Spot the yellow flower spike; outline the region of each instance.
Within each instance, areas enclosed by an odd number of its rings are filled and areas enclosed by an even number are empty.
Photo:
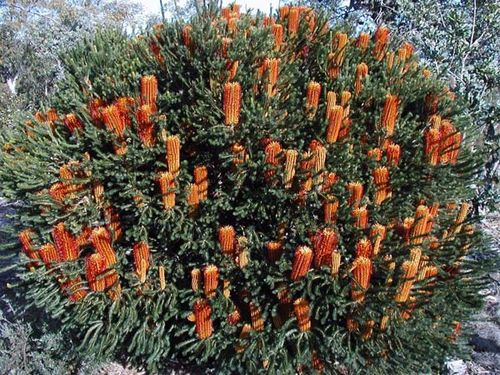
[[[293,261],[291,275],[291,280],[295,281],[305,276],[308,272],[311,266],[313,254],[311,249],[306,246],[299,246],[296,250]]]
[[[166,155],[168,170],[175,178],[179,174],[180,166],[180,140],[179,136],[175,135],[171,135],[166,138]]]
[[[339,273],[341,262],[341,254],[336,250],[332,252],[331,263],[331,275],[332,277],[336,277]]]
[[[161,264],[158,268],[159,280],[160,284],[160,288],[161,290],[165,290],[166,286],[165,271],[165,267],[162,265]]]
[[[218,238],[219,244],[223,253],[227,255],[233,254],[236,249],[236,232],[233,226],[228,225],[219,228],[218,234]]]
[[[250,255],[248,250],[243,250],[238,254],[237,261],[238,266],[242,269],[246,267],[248,264],[250,260]]]
[[[389,94],[386,97],[381,117],[380,124],[381,128],[385,130],[387,138],[393,135],[396,123],[398,111],[398,96]]]
[[[328,117],[328,125],[326,135],[326,140],[328,144],[336,142],[338,138],[339,132],[341,127],[344,114],[344,107],[335,105],[330,110]]]
[[[292,186],[293,179],[295,175],[295,169],[297,161],[298,153],[298,151],[294,150],[286,150],[285,153],[285,168],[283,178],[283,182],[285,186],[286,189],[290,189]]]
[[[207,297],[211,298],[215,296],[215,292],[218,286],[219,278],[219,272],[218,268],[214,265],[207,265],[203,270],[203,282],[204,292]]]
[[[310,315],[309,308],[309,304],[307,300],[303,298],[300,298],[294,301],[294,312],[297,319],[299,330],[301,332],[306,332],[310,331],[311,327]]]
[[[310,81],[307,86],[306,103],[306,109],[307,117],[310,119],[314,118],[318,107],[321,90],[321,86],[318,82]]]
[[[223,110],[225,117],[225,125],[237,125],[239,122],[241,102],[241,85],[237,82],[229,82],[224,84],[223,99]]]
[[[352,271],[353,279],[351,287],[352,287],[351,295],[352,299],[358,302],[362,302],[365,297],[365,293],[368,288],[369,287],[372,273],[372,262],[369,258],[363,257],[359,257],[354,260],[352,267]]]
[[[194,268],[191,272],[191,287],[193,291],[198,291],[200,286],[200,282],[201,272],[198,268]]]

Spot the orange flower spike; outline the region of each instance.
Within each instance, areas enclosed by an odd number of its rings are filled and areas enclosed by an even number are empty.
[[[422,244],[424,237],[427,233],[427,224],[431,217],[429,213],[429,209],[426,205],[421,205],[417,207],[414,223],[410,235],[413,244]]]
[[[138,109],[137,113],[138,131],[138,135],[141,140],[146,147],[150,148],[154,146],[155,142],[154,129],[154,125],[151,120],[151,116],[153,112],[152,106],[148,104],[144,104]]]
[[[23,250],[27,256],[31,259],[40,259],[39,255],[35,249],[32,238],[34,233],[31,229],[24,229],[19,233],[18,237],[23,249]]]
[[[57,251],[54,245],[49,243],[44,245],[40,247],[39,252],[40,257],[47,268],[51,268],[51,265],[60,261]]]
[[[414,279],[417,273],[418,269],[418,262],[412,261],[405,261],[402,265],[403,276],[403,280],[395,296],[395,301],[399,303],[403,303],[407,301],[409,297],[412,287],[415,281]]]
[[[314,245],[314,263],[315,267],[319,268],[323,265],[331,266],[331,262],[332,254],[337,249],[338,243],[338,237],[336,233],[333,229],[329,228],[325,228],[319,233],[315,237],[313,241]]]
[[[293,35],[297,33],[299,28],[299,21],[300,15],[299,8],[297,7],[291,7],[289,8],[288,17],[288,30],[291,35]]]
[[[338,208],[339,206],[339,201],[336,199],[329,199],[324,202],[323,205],[324,222],[328,224],[334,224],[336,221]]]
[[[380,252],[381,242],[385,239],[386,235],[386,227],[380,224],[375,224],[371,227],[370,234],[370,238],[372,239],[373,243],[373,255],[377,255]]]
[[[380,26],[376,31],[374,35],[375,47],[374,45],[373,53],[378,61],[382,60],[389,38],[389,34],[390,32],[388,28],[384,26]]]
[[[60,223],[53,227],[52,234],[57,252],[61,261],[73,261],[77,259],[79,254],[79,247],[78,243],[76,239],[65,227],[64,223]]]
[[[272,97],[276,94],[277,90],[276,86],[278,81],[279,73],[279,68],[280,62],[281,60],[277,58],[274,58],[270,59],[266,59],[266,64],[269,71],[268,76],[267,94]]]
[[[370,35],[368,34],[369,33],[361,32],[358,37],[356,41],[356,47],[363,51],[365,51],[367,50],[370,39]]]
[[[389,181],[389,171],[387,167],[381,166],[383,167],[377,167],[373,172],[374,183],[378,186],[387,186],[387,185]]]
[[[368,157],[371,158],[375,159],[377,161],[381,161],[382,157],[382,150],[379,148],[374,148],[370,150],[369,150],[367,154]]]
[[[386,152],[386,156],[388,163],[392,166],[396,166],[399,164],[401,153],[401,149],[399,145],[398,144],[390,143],[387,147],[385,151]]]
[[[219,242],[222,252],[227,255],[234,253],[236,246],[236,233],[234,227],[227,225],[219,228],[218,235]]]
[[[401,48],[405,50],[405,54],[406,58],[411,58],[414,52],[414,48],[412,44],[406,41],[402,44]]]
[[[326,118],[329,119],[331,111],[334,106],[336,106],[336,96],[335,92],[331,91],[328,91],[327,96],[326,114]]]
[[[290,7],[288,6],[283,6],[279,8],[279,14],[280,20],[285,20],[288,15],[289,15]]]
[[[308,272],[310,268],[312,262],[313,252],[309,247],[305,246],[299,246],[296,251],[294,257],[292,267],[291,278],[293,282],[305,276]]]
[[[306,109],[309,119],[312,119],[314,116],[318,107],[321,90],[321,86],[318,82],[310,81],[307,86],[306,103]]]
[[[72,302],[76,302],[82,299],[88,294],[86,290],[81,287],[82,281],[79,275],[78,277],[69,280],[61,285],[64,294],[68,296],[68,299]]]
[[[171,135],[166,138],[166,156],[167,160],[168,170],[175,178],[178,174],[180,169],[180,140],[179,136],[175,135]]]
[[[91,240],[93,246],[97,251],[101,255],[105,258],[107,267],[111,267],[112,265],[116,264],[117,260],[116,254],[111,245],[111,237],[107,229],[100,227],[101,228],[96,228],[92,231]]]
[[[200,286],[200,282],[201,272],[198,268],[194,268],[191,272],[191,287],[193,291],[198,291]]]
[[[176,194],[174,190],[175,186],[174,176],[169,171],[160,173],[158,178],[158,182],[162,196],[163,205],[165,209],[169,209],[175,206],[175,200]]]
[[[360,94],[363,87],[363,83],[362,82],[364,78],[368,75],[368,68],[367,64],[363,62],[363,63],[358,64],[356,68],[354,90],[356,97]]]
[[[208,171],[207,167],[203,165],[200,165],[195,167],[194,172],[194,179],[195,183],[198,187],[199,198],[201,202],[202,201],[207,199],[208,191]]]
[[[463,202],[460,207],[460,209],[455,220],[455,225],[462,225],[465,220],[468,214],[469,210],[471,206],[469,203],[465,202]]]
[[[283,246],[281,242],[277,241],[270,241],[266,243],[267,255],[268,258],[270,262],[275,262],[280,258],[283,248]]]
[[[326,140],[328,144],[336,142],[338,138],[339,133],[342,123],[344,111],[343,107],[336,105],[332,107],[328,116],[328,125],[326,135]]]
[[[366,229],[368,226],[368,212],[366,208],[367,207],[358,207],[360,208],[356,208],[352,211],[352,215],[355,219],[355,226],[361,229]]]
[[[384,105],[380,122],[380,126],[386,131],[386,136],[390,137],[393,135],[396,123],[398,111],[398,96],[389,94],[386,97]]]
[[[369,258],[363,257],[357,257],[354,261],[352,267],[352,274],[353,278],[351,295],[352,299],[358,302],[362,302],[364,299],[366,290],[369,288],[372,272],[372,262]]]
[[[197,335],[199,339],[203,340],[209,338],[213,333],[213,328],[212,321],[210,317],[212,310],[207,299],[198,299],[195,303],[193,307],[193,311],[195,318],[195,330]]]
[[[428,128],[424,133],[425,140],[424,147],[424,152],[428,159],[430,164],[434,166],[439,163],[439,158],[440,154],[439,150],[439,146],[441,138],[439,130],[435,128]]]
[[[300,298],[294,301],[294,312],[297,319],[298,324],[300,332],[307,332],[311,330],[310,312],[309,305],[308,301],[303,298]]]
[[[67,127],[70,132],[74,132],[76,130],[82,130],[84,126],[83,125],[83,124],[78,118],[75,114],[71,113],[67,115],[66,115],[63,121],[65,126]]]
[[[120,108],[116,105],[112,105],[105,107],[102,113],[103,120],[108,130],[114,132],[115,135],[120,138],[123,137],[125,130],[126,126],[126,122],[123,116],[122,116]]]
[[[236,166],[240,165],[244,163],[248,160],[248,156],[245,147],[237,143],[236,143],[232,145],[231,150],[231,151],[233,155],[233,164]]]
[[[235,82],[228,82],[224,84],[223,101],[223,110],[225,117],[225,121],[224,119],[226,125],[238,125],[239,121],[241,102],[241,87],[239,83]]]
[[[356,245],[356,257],[360,257],[371,258],[373,255],[373,247],[371,241],[366,238],[362,238],[364,239],[359,240]]]
[[[107,270],[106,263],[106,259],[100,253],[96,253],[91,255],[86,258],[85,267],[86,278],[88,282],[89,287],[92,291],[97,292],[103,291],[106,287],[105,278],[101,276]]]
[[[188,184],[187,189],[186,187],[187,199],[187,203],[189,207],[195,208],[199,205],[200,201],[199,187],[195,184]],[[196,211],[192,211],[190,212],[194,212]]]
[[[293,150],[286,150],[285,153],[285,168],[284,172],[283,181],[285,188],[290,189],[292,186],[293,179],[295,175],[296,170],[295,170],[297,162],[298,152],[299,151]]]
[[[153,75],[150,75],[141,77],[141,104],[150,106],[153,112],[156,112],[156,104],[158,96],[158,85],[157,78]]]
[[[336,182],[337,182],[338,178],[337,174],[335,172],[331,172],[325,171],[323,174],[323,180],[322,191],[326,193],[330,192],[331,189]]]
[[[47,122],[50,124],[52,124],[59,119],[56,109],[52,108],[49,108],[47,112]]]
[[[395,57],[395,53],[393,52],[389,52],[386,54],[386,58],[387,72],[391,72],[392,68],[393,69]]]
[[[266,27],[272,26],[276,24],[276,21],[274,17],[266,16],[264,16],[263,22],[263,26]]]
[[[330,78],[336,78],[340,74],[340,70],[343,63],[347,47],[348,39],[347,34],[341,32],[337,32],[333,37],[332,46],[334,52],[331,52],[328,56],[328,74]]]
[[[192,26],[190,25],[185,25],[182,29],[181,34],[183,45],[190,51],[192,51],[193,47],[193,43],[191,35],[192,30]]]
[[[147,272],[150,267],[150,252],[148,244],[145,242],[141,242],[134,244],[132,252],[133,257],[134,261],[134,267],[137,274],[141,280],[142,283],[144,283],[146,276]]]
[[[456,130],[452,123],[448,120],[443,119],[441,122],[441,125],[439,129],[440,133],[440,143],[439,148],[440,158],[440,162],[444,164],[450,162],[451,156],[453,152],[454,140],[453,138],[456,133]]]
[[[204,293],[210,298],[214,296],[218,285],[219,279],[219,272],[218,268],[214,265],[209,265],[204,268],[203,273],[203,279]]]
[[[264,320],[263,320],[261,312],[259,308],[255,303],[251,302],[249,304],[251,323],[252,328],[256,331],[263,331],[264,329]]]
[[[358,207],[361,202],[364,192],[364,188],[361,182],[349,182],[347,186],[348,190],[350,194],[348,201],[348,204],[355,207]]]
[[[281,47],[283,43],[283,26],[280,24],[273,24],[272,27],[272,32],[274,36],[274,40],[275,50],[279,50]]]

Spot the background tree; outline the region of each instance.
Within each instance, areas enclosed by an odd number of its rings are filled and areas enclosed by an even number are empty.
[[[327,10],[335,22],[341,21],[362,30],[372,30],[379,24],[385,24],[395,31],[393,37],[409,41],[415,46],[420,58],[448,81],[449,87],[468,101],[468,112],[473,118],[476,125],[482,129],[482,136],[477,142],[487,144],[488,151],[479,190],[480,194],[476,200],[476,206],[496,206],[499,201],[498,187],[499,145],[499,125],[500,113],[498,88],[500,83],[500,40],[498,36],[500,29],[500,7],[498,1],[480,0],[420,0],[416,1],[404,0],[337,0],[331,1],[313,0],[309,3]]]

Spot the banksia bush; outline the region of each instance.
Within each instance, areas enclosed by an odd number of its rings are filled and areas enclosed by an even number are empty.
[[[171,359],[207,366],[222,374],[319,372],[383,374],[429,372],[439,367],[443,358],[459,349],[457,328],[479,305],[485,265],[476,254],[485,251],[471,203],[481,154],[471,147],[475,132],[461,100],[428,74],[410,44],[397,45],[384,25],[371,34],[354,35],[328,24],[324,16],[307,7],[286,6],[270,17],[242,14],[236,5],[220,10],[212,3],[188,24],[168,23],[155,26],[151,32],[132,38],[114,33],[101,33],[64,55],[66,75],[52,101],[29,120],[1,134],[0,172],[2,196],[17,202],[20,220],[11,227],[15,243],[6,249],[19,256],[18,273],[26,296],[61,320],[61,327],[79,340],[81,349],[99,356],[125,356],[155,373]]]

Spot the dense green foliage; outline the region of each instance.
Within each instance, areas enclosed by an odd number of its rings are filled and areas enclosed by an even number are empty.
[[[158,371],[171,358],[216,368],[218,373],[293,373],[298,370],[379,374],[424,372],[440,367],[445,356],[457,350],[458,326],[478,308],[486,263],[475,256],[481,250],[481,235],[473,227],[476,217],[466,212],[482,155],[472,147],[476,130],[463,110],[464,102],[420,66],[410,45],[392,45],[386,41],[387,30],[380,28],[374,36],[357,39],[327,25],[324,17],[304,8],[282,8],[276,22],[283,26],[283,44],[279,44],[279,28],[268,18],[239,15],[236,8],[219,11],[212,5],[188,24],[165,24],[136,39],[105,31],[65,55],[65,75],[46,115],[40,113],[1,135],[0,172],[2,195],[19,203],[19,219],[12,231],[19,233],[22,246],[18,269],[28,298],[61,321],[63,329],[79,338],[81,349],[101,356],[129,355],[136,362]],[[195,175],[201,165],[208,171],[208,194],[204,200],[204,178]],[[175,140],[180,140],[180,169],[176,164]],[[440,139],[427,148],[431,131]],[[389,172],[387,182],[379,182],[382,173]]]

